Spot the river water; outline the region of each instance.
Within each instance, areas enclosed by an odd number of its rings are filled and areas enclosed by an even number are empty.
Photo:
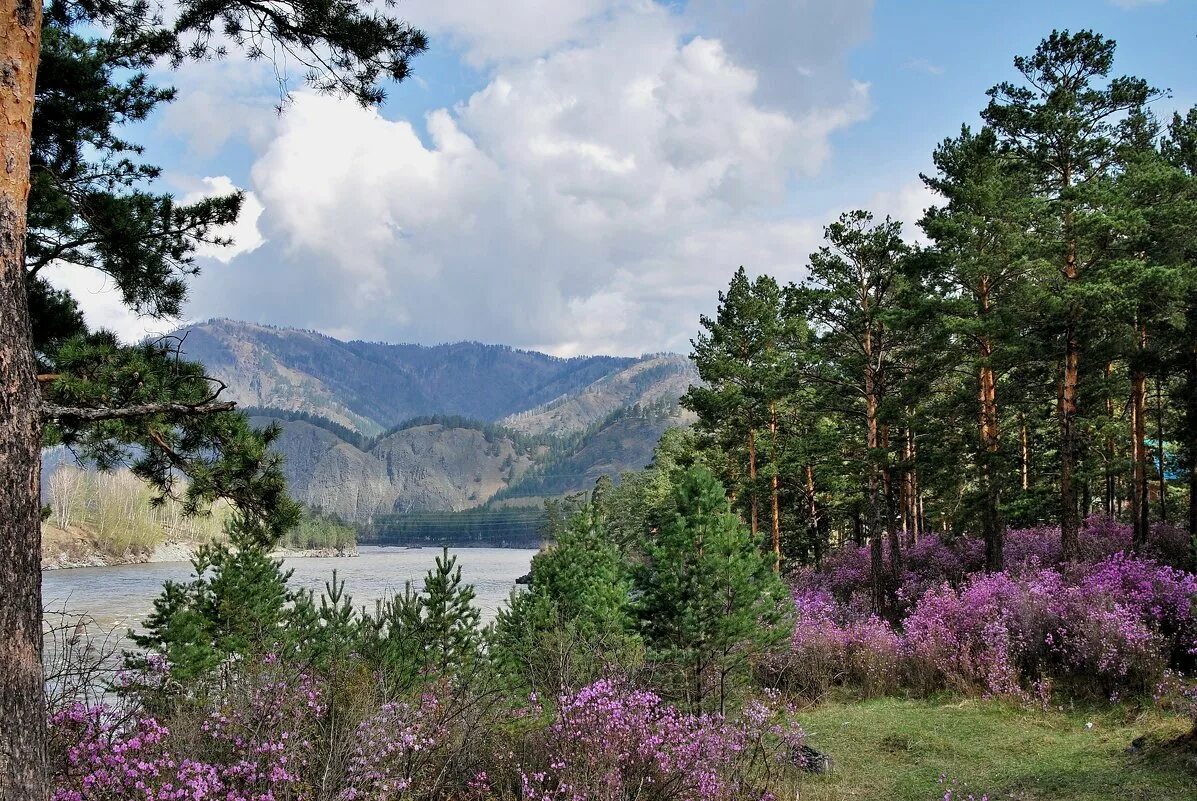
[[[43,608],[49,612],[65,611],[90,615],[102,630],[135,628],[151,610],[165,580],[186,581],[192,574],[190,563],[172,562],[43,571]],[[418,590],[441,550],[437,548],[410,549],[362,545],[356,558],[298,558],[285,560],[284,568],[293,569],[292,586],[322,591],[335,570],[355,606],[365,605],[372,609],[376,600],[402,593],[405,583],[411,581]],[[509,596],[517,578],[527,573],[536,550],[480,548],[450,549],[457,557],[465,582],[473,585],[484,622],[491,620]]]

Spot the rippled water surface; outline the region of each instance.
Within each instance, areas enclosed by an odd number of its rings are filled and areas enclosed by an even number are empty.
[[[149,611],[165,580],[186,580],[191,574],[191,564],[180,562],[43,571],[43,606],[48,611],[64,610],[91,615],[102,628],[135,626]],[[372,606],[376,600],[402,592],[405,582],[413,581],[417,588],[441,551],[435,548],[412,549],[365,546],[359,549],[359,556],[348,558],[298,558],[285,560],[285,567],[294,570],[292,585],[321,591],[335,569],[356,605]],[[517,578],[528,571],[535,550],[513,549],[465,548],[454,551],[462,568],[464,580],[474,586],[484,621],[492,619],[498,607],[508,598]]]

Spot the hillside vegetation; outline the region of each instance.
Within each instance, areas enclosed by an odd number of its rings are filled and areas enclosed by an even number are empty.
[[[271,416],[270,410],[259,410],[251,421],[258,426],[279,422],[283,431],[273,447],[285,457],[284,467],[291,493],[298,501],[360,524],[373,524],[382,516],[455,512],[476,509],[492,501],[548,497],[588,490],[601,475],[614,476],[641,469],[651,460],[652,450],[663,431],[687,421],[675,403],[663,402],[648,406],[619,409],[585,430],[561,435],[533,435],[459,418],[432,417],[416,419],[410,424],[374,438],[349,435],[340,426],[312,418],[286,419],[292,415]]]
[[[597,381],[637,363],[637,359],[600,356],[565,359],[503,346],[464,342],[433,346],[340,341],[314,332],[217,319],[179,331],[187,357],[200,362],[229,385],[226,396],[244,406],[308,412],[372,436],[415,416],[436,414],[459,415],[483,421],[494,421],[575,393]]]
[[[378,516],[457,512],[479,508],[493,500],[538,499],[588,490],[601,475],[615,476],[645,467],[663,430],[694,419],[676,403],[698,376],[688,357],[660,353],[639,358],[587,357],[564,359],[502,346],[461,343],[431,347],[343,341],[312,332],[215,319],[179,332],[185,352],[228,385],[222,396],[238,402],[258,428],[277,423],[282,431],[272,447],[286,458],[284,469],[292,495],[303,504],[368,527]]]

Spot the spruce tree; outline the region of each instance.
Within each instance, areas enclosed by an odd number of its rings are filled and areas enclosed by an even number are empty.
[[[725,490],[709,470],[698,466],[683,473],[673,493],[673,513],[657,534],[645,544],[645,560],[635,569],[635,610],[650,658],[664,673],[676,675],[675,691],[697,711],[724,711],[737,681],[746,675],[752,659],[785,639],[786,631],[783,625],[786,591],[773,569],[773,554],[763,553],[751,532],[730,509]]]

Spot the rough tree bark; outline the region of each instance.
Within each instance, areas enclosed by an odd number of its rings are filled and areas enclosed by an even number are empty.
[[[48,796],[45,764],[46,724],[43,698],[40,549],[40,448],[42,424],[25,284],[24,253],[34,92],[40,42],[42,4],[36,0],[0,0],[3,16],[0,31],[0,132],[4,164],[0,174],[0,676],[0,801],[40,801]]]
[[[1000,492],[996,472],[1000,443],[999,419],[996,390],[996,375],[992,365],[994,349],[991,339],[987,335],[979,338],[980,369],[978,374],[979,436],[981,446],[980,465],[983,498],[982,531],[986,556],[986,569],[991,572],[998,572],[1004,569],[1004,529],[1000,509]],[[982,276],[978,289],[981,316],[986,317],[991,309],[990,285],[988,278]]]
[[[772,464],[771,485],[771,533],[772,549],[774,556],[774,572],[780,572],[781,558],[780,529],[780,508],[779,497],[780,493],[779,478],[779,461],[777,453],[777,419],[776,404],[771,402],[769,407],[770,415],[769,427],[771,440],[770,444]]]
[[[1079,410],[1079,384],[1081,345],[1080,336],[1080,312],[1074,300],[1066,313],[1064,337],[1064,359],[1058,411],[1061,436],[1060,458],[1061,462],[1060,482],[1061,538],[1063,557],[1067,562],[1079,556],[1079,517],[1077,504],[1075,471],[1079,450],[1078,414]],[[1065,211],[1063,219],[1066,238],[1064,261],[1060,271],[1066,282],[1076,285],[1080,282],[1080,268],[1077,252],[1077,244],[1072,232],[1073,220],[1071,211]],[[1062,175],[1062,183],[1065,190],[1072,185],[1071,167],[1065,166]]]
[[[1147,473],[1146,424],[1147,378],[1142,365],[1137,363],[1132,369],[1131,393],[1132,479],[1131,504],[1133,523],[1132,548],[1138,552],[1146,544],[1149,518],[1148,479]],[[1140,327],[1139,333],[1140,349],[1145,345],[1145,331]]]

